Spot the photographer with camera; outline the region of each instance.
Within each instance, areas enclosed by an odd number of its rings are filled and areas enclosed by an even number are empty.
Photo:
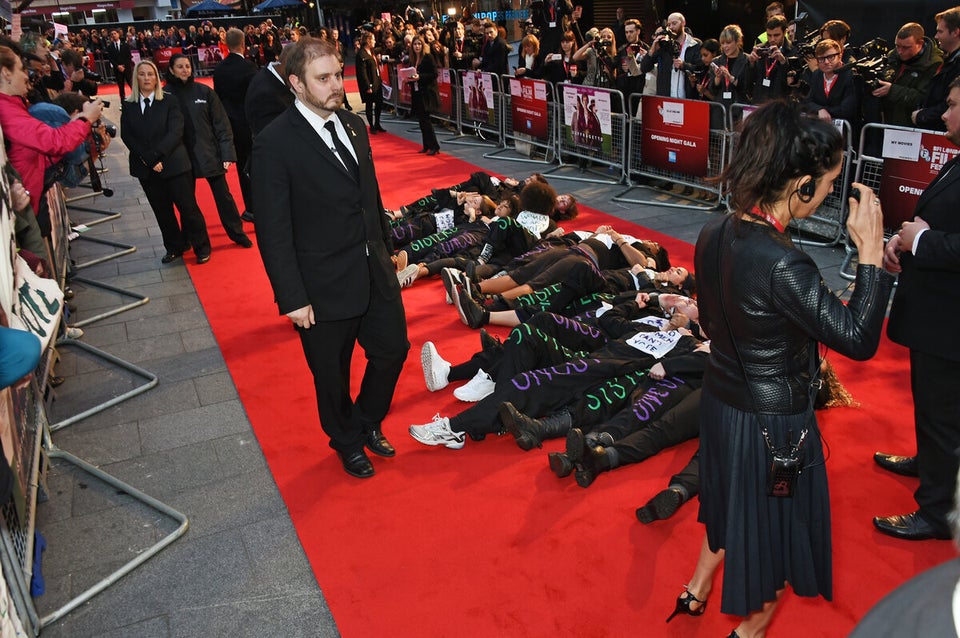
[[[657,66],[657,95],[678,98],[694,97],[695,93],[686,72],[693,69],[701,62],[699,49],[702,43],[686,31],[685,17],[679,13],[673,13],[668,16],[666,27],[657,31],[648,54],[643,57],[640,69],[645,74]]]
[[[585,62],[586,70],[581,85],[603,88],[613,88],[615,83],[617,67],[616,62],[616,48],[613,31],[608,28],[598,31],[595,26],[586,33],[586,43],[572,55],[573,62]]]
[[[751,89],[752,99],[755,104],[761,104],[772,100],[789,97],[791,90],[789,83],[791,69],[788,59],[797,55],[786,36],[787,19],[781,15],[769,19],[766,24],[766,43],[756,45],[747,57],[752,69],[753,80]]]
[[[625,44],[618,50],[617,63],[619,70],[617,88],[624,96],[624,100],[629,104],[631,95],[642,93],[645,85],[645,73],[640,70],[640,62],[646,54],[649,47],[641,42],[641,22],[636,19],[627,19],[624,24]]]
[[[63,49],[60,54],[59,66],[63,79],[63,91],[69,92],[73,91],[88,97],[93,97],[97,95],[100,76],[84,68],[82,56],[73,49]]]
[[[534,26],[539,32],[540,47],[544,54],[550,54],[559,52],[562,35],[569,27],[568,23],[574,14],[574,9],[571,0],[545,0],[531,2],[530,18]]]
[[[878,79],[869,96],[865,98],[864,110],[872,114],[866,121],[876,121],[877,110],[882,111],[882,121],[886,124],[902,126],[913,126],[912,113],[923,98],[927,88],[943,62],[942,55],[932,40],[925,36],[924,29],[920,24],[912,22],[903,26],[896,35],[895,48],[888,56],[882,79]],[[880,109],[876,108],[876,98],[880,101]]]
[[[939,13],[935,17],[937,23],[936,38],[944,57],[944,63],[932,80],[917,110],[911,114],[911,120],[916,126],[933,130],[946,130],[941,116],[947,109],[946,99],[949,93],[949,86],[954,79],[960,75],[960,5]]]
[[[103,106],[100,101],[88,102],[84,104],[81,112],[68,124],[55,129],[29,114],[25,100],[30,85],[28,75],[20,58],[10,47],[0,45],[0,123],[8,148],[9,161],[20,174],[25,188],[30,193],[31,205],[42,221],[41,201],[44,190],[44,174],[47,167],[59,161],[63,156],[77,148],[91,132],[91,123],[100,120]],[[49,232],[49,225],[44,229]]]

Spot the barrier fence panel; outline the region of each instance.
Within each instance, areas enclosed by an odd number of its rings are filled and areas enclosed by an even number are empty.
[[[556,154],[555,148],[556,112],[556,93],[554,84],[543,80],[511,76],[501,76],[502,84],[508,89],[502,93],[503,133],[505,148],[485,154],[485,157],[497,157],[510,160],[546,164],[551,164]],[[504,152],[514,152],[521,156],[503,156]],[[542,154],[543,159],[537,159],[533,157],[535,153]]]
[[[663,97],[631,95],[630,112],[635,114],[630,118],[626,170],[628,189],[613,197],[614,201],[653,204],[673,207],[705,209],[714,208],[722,203],[722,194],[720,184],[710,180],[722,172],[727,160],[728,133],[725,127],[726,109],[721,103]],[[639,188],[670,194],[677,199],[664,201],[660,199],[633,199],[627,195]],[[663,185],[636,183],[638,177],[662,181]],[[682,191],[667,190],[672,184],[683,187]]]
[[[438,68],[438,89],[440,97],[440,108],[431,114],[432,118],[446,125],[443,129],[436,131],[438,135],[453,129],[453,135],[459,134],[458,125],[461,107],[460,98],[459,76],[455,70],[448,68]]]
[[[624,101],[622,93],[616,90],[562,83],[556,86],[557,100],[557,125],[555,132],[559,166],[548,172],[555,178],[596,183],[618,184],[624,182],[628,117],[623,113]],[[556,173],[557,170],[571,165],[578,166],[583,174],[591,174],[595,177],[589,177]],[[591,169],[592,165],[607,166],[606,174]]]
[[[389,107],[393,109],[396,116],[401,116],[399,101],[399,97],[397,73],[397,65],[395,61],[386,61],[381,64],[381,73],[383,104],[385,108]],[[403,112],[410,112],[408,108]]]
[[[504,120],[501,78],[493,73],[478,71],[461,71],[457,73],[460,87],[459,97],[459,120],[458,124],[459,138],[448,143],[467,145],[504,146],[503,128]],[[464,137],[475,137],[482,141],[466,141]]]
[[[906,127],[878,124],[866,124],[860,137],[859,160],[854,181],[864,184],[876,192],[882,203],[885,236],[888,238],[898,230],[904,221],[912,220],[918,199],[928,185],[939,173],[944,164],[958,154],[960,150],[940,132]],[[845,242],[845,257],[840,269],[841,276],[850,280],[855,278],[855,260],[858,252],[848,236]],[[882,139],[879,156],[865,154],[867,139]]]

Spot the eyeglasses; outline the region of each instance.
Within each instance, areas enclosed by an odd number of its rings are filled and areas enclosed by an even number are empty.
[[[815,58],[819,62],[825,62],[823,63],[829,62],[835,59],[839,56],[839,53],[834,53],[821,56]]]

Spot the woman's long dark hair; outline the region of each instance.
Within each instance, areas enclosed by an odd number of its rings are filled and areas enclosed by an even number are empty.
[[[815,181],[835,167],[840,160],[843,149],[843,139],[838,129],[831,123],[804,114],[796,107],[782,101],[775,101],[764,105],[755,111],[744,121],[733,157],[720,179],[729,195],[729,207],[736,213],[750,211],[755,205],[765,211],[784,196],[787,184],[792,180],[809,174]]]

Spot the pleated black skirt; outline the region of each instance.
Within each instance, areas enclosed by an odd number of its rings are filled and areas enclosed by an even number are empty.
[[[777,591],[787,584],[800,596],[832,598],[832,567],[829,494],[821,442],[815,420],[806,413],[795,415],[761,415],[775,447],[785,444],[790,430],[795,443],[805,426],[809,429],[801,453],[802,467],[793,498],[768,497],[767,486],[770,458],[757,415],[731,407],[704,389],[702,395],[700,449],[701,482],[699,520],[705,525],[709,545],[712,551],[725,550],[721,608],[723,613],[745,616],[775,599]]]

